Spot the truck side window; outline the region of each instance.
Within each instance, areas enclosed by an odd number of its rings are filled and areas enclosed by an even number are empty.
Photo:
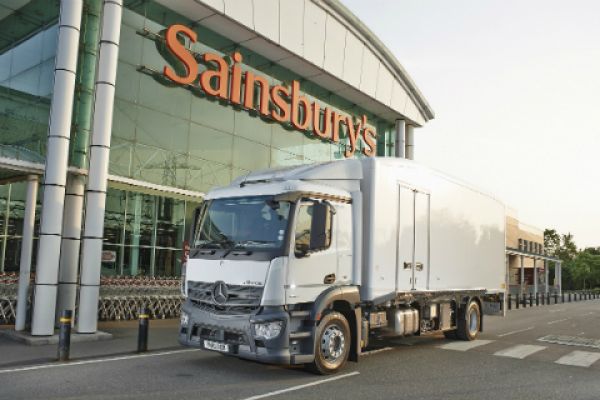
[[[329,204],[313,202],[301,204],[297,215],[295,233],[295,255],[301,257],[306,256],[308,253],[326,249],[330,246],[332,233],[332,212]]]

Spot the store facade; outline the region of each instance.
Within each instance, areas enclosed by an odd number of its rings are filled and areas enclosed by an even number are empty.
[[[32,240],[31,267],[36,273],[36,298],[57,299],[59,308],[89,297],[92,309],[100,275],[177,276],[181,271],[182,250],[194,208],[202,201],[203,193],[251,171],[354,157],[385,156],[414,157],[414,130],[433,118],[433,111],[399,62],[371,32],[337,0],[267,0],[258,2],[233,0],[181,0],[84,1],[0,0],[0,272],[18,272],[23,266],[23,245]],[[32,186],[40,190],[35,200],[33,234],[26,238],[23,227],[31,218]],[[38,312],[53,315],[54,305]],[[47,318],[40,318],[38,325],[48,326]]]

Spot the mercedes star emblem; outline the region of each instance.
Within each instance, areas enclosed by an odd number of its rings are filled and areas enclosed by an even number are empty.
[[[217,281],[213,287],[213,291],[212,295],[213,299],[216,304],[224,304],[227,302],[229,295],[228,291],[227,286],[223,281]]]

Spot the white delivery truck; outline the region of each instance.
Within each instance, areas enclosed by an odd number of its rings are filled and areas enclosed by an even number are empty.
[[[482,328],[483,303],[501,303],[505,292],[505,207],[501,202],[465,184],[408,160],[392,158],[363,158],[252,173],[235,181],[229,186],[211,191],[196,212],[192,244],[182,285],[185,300],[182,310],[179,340],[182,344],[265,362],[285,364],[304,364],[316,372],[324,374],[336,372],[349,360],[357,361],[373,335],[429,335],[441,333],[464,340],[474,340]]]

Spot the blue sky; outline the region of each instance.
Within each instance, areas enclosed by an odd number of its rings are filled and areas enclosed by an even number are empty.
[[[600,246],[600,69],[600,1],[510,0],[453,0],[342,0],[389,48],[412,77],[436,113],[436,118],[416,132],[416,159],[420,162],[458,177],[495,194],[516,210],[522,221],[541,228],[549,227],[574,234],[577,246]]]

